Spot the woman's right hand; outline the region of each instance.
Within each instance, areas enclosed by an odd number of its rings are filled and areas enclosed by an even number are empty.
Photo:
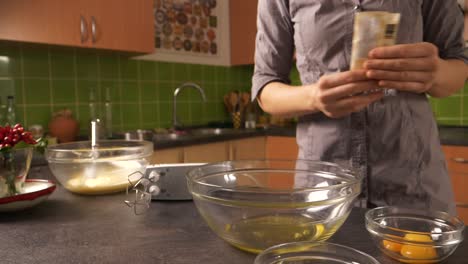
[[[341,72],[322,76],[316,83],[309,85],[297,86],[293,86],[280,82],[271,82],[265,86],[257,97],[260,105],[264,111],[273,115],[284,116],[293,116],[304,115],[313,113],[322,112],[327,116],[333,118],[339,118],[361,110],[373,102],[381,99],[383,95],[382,91],[378,89],[378,83],[374,80],[369,79],[366,75],[365,70],[352,70],[354,71]]]
[[[311,109],[316,109],[322,112],[327,116],[331,118],[340,118],[348,115],[354,112],[359,112],[373,102],[380,100],[383,96],[383,91],[379,89],[378,82],[367,77],[366,76],[366,70],[355,70],[351,71],[341,72],[322,76],[317,83],[310,85],[311,92]]]

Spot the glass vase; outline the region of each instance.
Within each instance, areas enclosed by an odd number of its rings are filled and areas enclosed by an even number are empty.
[[[33,152],[33,148],[24,148],[19,150],[12,149],[8,151],[0,152],[0,198],[5,197],[12,196],[17,194],[22,193],[24,186],[25,181],[29,170],[32,158]]]

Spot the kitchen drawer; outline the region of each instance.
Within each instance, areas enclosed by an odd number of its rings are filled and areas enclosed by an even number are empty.
[[[455,195],[455,199],[457,203],[461,203],[466,204],[468,205],[468,174],[459,173],[453,172],[449,172],[453,188]]]
[[[197,145],[185,147],[184,146],[183,161],[187,163],[205,163],[218,162],[225,161],[229,159],[229,147],[228,142],[220,142],[218,143],[214,143]]]
[[[456,146],[442,146],[443,150],[445,154],[447,164],[449,172],[452,173],[460,173],[467,174],[467,178],[468,176],[468,147]]]
[[[261,136],[263,137],[258,137],[242,139],[238,140],[231,141],[231,160],[246,160],[265,159],[265,137]]]
[[[272,160],[293,160],[297,159],[298,152],[298,148],[295,137],[268,136],[266,142],[266,158]],[[294,180],[294,175],[286,174],[288,173],[282,174],[277,173],[269,178],[269,186],[273,188],[286,189],[293,188],[295,179]]]
[[[151,159],[151,164],[160,164],[175,163],[179,163],[183,162],[183,148],[169,148],[171,149],[155,150],[154,152]]]
[[[266,159],[281,159],[292,160],[297,159],[298,153],[298,148],[295,136],[294,137],[269,136],[268,135],[266,143]]]
[[[457,206],[457,211],[458,217],[466,224],[464,225],[468,225],[468,207],[465,207]]]

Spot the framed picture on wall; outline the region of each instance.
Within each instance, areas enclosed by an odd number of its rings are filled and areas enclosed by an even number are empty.
[[[155,48],[155,53],[136,57],[138,59],[176,62],[200,64],[221,65],[229,65],[229,0],[153,0],[154,24]]]

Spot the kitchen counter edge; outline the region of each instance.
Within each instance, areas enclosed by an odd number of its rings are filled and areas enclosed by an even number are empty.
[[[203,144],[218,142],[220,141],[233,140],[263,136],[296,137],[296,127],[269,127],[271,128],[259,129],[241,129],[234,132],[220,135],[208,135],[188,137],[182,139],[172,140],[153,141],[155,150]],[[442,145],[468,146],[468,127],[448,126],[439,126],[439,137]]]

